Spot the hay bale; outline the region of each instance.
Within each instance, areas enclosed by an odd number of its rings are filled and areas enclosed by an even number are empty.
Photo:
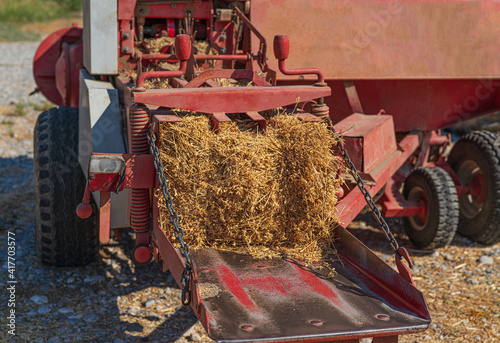
[[[320,261],[325,254],[330,252],[330,238],[337,221],[334,212],[337,201],[336,194],[340,186],[335,176],[340,164],[331,156],[330,147],[337,143],[337,137],[332,134],[323,123],[305,123],[293,116],[281,114],[269,119],[267,132],[259,133],[252,129],[244,131],[240,130],[242,118],[235,118],[236,122],[223,126],[218,134],[212,132],[207,116],[184,112],[183,122],[173,124],[164,124],[161,129],[161,140],[160,149],[164,170],[186,240],[192,248],[212,248],[248,253],[258,258],[263,257],[289,256],[310,262]],[[173,242],[176,242],[162,195],[158,193],[161,225]]]

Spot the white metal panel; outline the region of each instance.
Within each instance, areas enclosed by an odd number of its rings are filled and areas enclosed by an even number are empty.
[[[122,131],[122,119],[120,112],[118,92],[111,83],[96,80],[83,68],[80,72],[80,93],[79,116],[79,151],[78,158],[81,166],[86,177],[88,177],[88,168],[92,152],[103,153],[126,153],[125,138]],[[111,228],[116,228],[129,227],[127,211],[128,205],[129,190],[125,189],[118,194],[111,193]],[[97,203],[99,203],[99,193],[94,191],[93,196]]]
[[[117,8],[117,0],[83,0],[84,29],[83,33],[84,51],[84,65],[92,75],[116,75],[118,72],[118,31]]]

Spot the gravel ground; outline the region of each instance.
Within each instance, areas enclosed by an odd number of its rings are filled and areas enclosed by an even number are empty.
[[[41,95],[28,98],[26,94],[35,88],[31,74],[31,60],[38,43],[17,44],[0,44],[0,53],[3,57],[0,68],[3,77],[0,81],[0,133],[3,138],[0,142],[0,258],[2,287],[0,341],[11,341],[6,331],[7,303],[7,233],[14,232],[16,240],[16,338],[17,342],[171,342],[211,342],[192,313],[180,304],[180,291],[174,283],[170,274],[162,272],[158,262],[136,268],[129,258],[132,247],[131,232],[125,230],[120,238],[101,248],[100,256],[93,265],[75,269],[55,269],[39,265],[35,258],[34,235],[32,159],[32,133],[38,111],[33,108],[45,101]],[[451,245],[431,254],[411,250],[416,267],[413,273],[417,286],[426,296],[434,321],[429,330],[418,334],[402,336],[399,342],[500,342],[499,332],[500,298],[497,287],[500,282],[500,243],[492,247],[482,247],[462,237],[456,237]],[[373,227],[369,217],[364,217],[350,226],[353,233],[393,267],[394,262],[381,232]],[[397,238],[403,246],[412,247],[403,234],[398,220],[391,220]],[[21,101],[33,104],[26,108],[26,113],[20,114],[13,105]]]
[[[30,42],[28,43],[0,43],[0,55],[2,58],[0,61],[0,75],[3,75],[0,79],[0,86],[2,90],[0,93],[0,104],[9,104],[16,103],[20,101],[29,102],[27,101],[38,102],[45,98],[40,94],[29,97],[29,93],[35,89],[36,85],[33,79],[31,66],[36,50],[39,45],[39,42]]]

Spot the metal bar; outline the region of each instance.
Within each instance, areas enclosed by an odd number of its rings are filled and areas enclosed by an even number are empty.
[[[451,138],[447,135],[438,134],[436,131],[432,131],[432,134],[430,140],[430,145],[433,146],[443,146],[448,144],[451,142]]]
[[[187,65],[187,61],[181,61],[180,64],[180,69],[175,71],[158,71],[142,72],[137,81],[137,86],[136,91],[141,91],[145,90],[143,86],[143,84],[146,79],[157,78],[173,78],[182,76],[186,71]]]
[[[351,108],[354,114],[355,113],[365,113],[361,104],[361,102],[356,88],[353,82],[354,81],[343,81],[344,88]]]
[[[322,121],[322,119],[310,113],[304,112],[296,112],[292,114],[299,119],[305,122],[318,122]]]
[[[195,54],[194,57],[196,61],[214,60],[231,61],[249,61],[253,59],[257,59],[258,58],[249,54],[245,55],[217,55],[199,54]],[[176,63],[180,61],[175,54],[165,54],[157,53],[155,54],[143,54],[142,57],[143,60],[154,61],[165,61],[171,63]]]
[[[263,72],[267,72],[269,68],[267,65],[267,45],[266,40],[264,37],[256,28],[251,22],[243,13],[239,8],[235,7],[234,10],[236,14],[240,17],[245,24],[250,30],[250,31],[254,33],[259,40],[260,44],[259,45],[259,51],[257,59],[259,66]]]
[[[111,205],[110,196],[110,192],[104,191],[100,191],[100,207],[99,218],[100,222],[99,227],[99,239],[101,244],[108,244],[110,237],[110,209]]]
[[[184,88],[197,88],[204,84],[208,80],[216,78],[247,79],[251,80],[256,86],[266,87],[271,85],[251,70],[241,69],[217,69],[213,70],[209,70],[204,72],[188,83]]]
[[[323,74],[320,69],[316,68],[304,68],[290,69],[286,68],[285,64],[285,60],[279,60],[278,63],[278,67],[281,72],[285,75],[291,76],[298,75],[308,75],[312,74],[317,76],[318,82],[323,83],[325,79]]]
[[[254,112],[250,111],[251,112],[246,112],[246,115],[258,123],[259,128],[261,132],[264,132],[266,129],[266,119],[259,114],[258,112]]]
[[[193,111],[208,113],[224,112],[229,113],[242,113],[250,111],[262,111],[274,108],[295,104],[297,100],[306,101],[328,96],[332,93],[330,87],[302,86],[289,86],[261,87],[257,86],[255,87],[239,87],[205,88],[162,89],[148,90],[144,92],[133,92],[134,102],[170,108],[178,108]]]
[[[229,122],[231,122],[231,119],[225,115],[226,114],[221,112],[219,113],[215,113],[211,114],[210,119],[213,131],[219,134],[221,122],[222,123]]]

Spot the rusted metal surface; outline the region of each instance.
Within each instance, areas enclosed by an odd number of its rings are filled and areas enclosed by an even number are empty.
[[[500,4],[493,0],[474,0],[470,1],[456,0],[420,1],[412,0],[404,1],[382,0],[378,1],[362,0],[345,1],[337,0],[252,0],[252,22],[269,42],[275,34],[289,34],[292,53],[288,62],[290,67],[317,66],[324,72],[327,79],[342,79],[346,80],[374,78],[396,79],[421,78],[500,78],[500,66],[496,49],[497,41],[500,34]],[[269,61],[270,68],[276,67],[276,61]]]
[[[392,335],[423,330],[430,324],[430,317],[422,294],[405,279],[379,259],[344,229],[338,230],[340,260],[333,263],[337,273],[332,279],[311,270],[295,260],[272,259],[258,260],[249,256],[210,250],[199,250],[192,253],[197,273],[197,285],[200,296],[206,309],[208,334],[218,342],[248,342],[252,341],[295,342],[322,342]],[[354,255],[352,250],[359,250]]]

